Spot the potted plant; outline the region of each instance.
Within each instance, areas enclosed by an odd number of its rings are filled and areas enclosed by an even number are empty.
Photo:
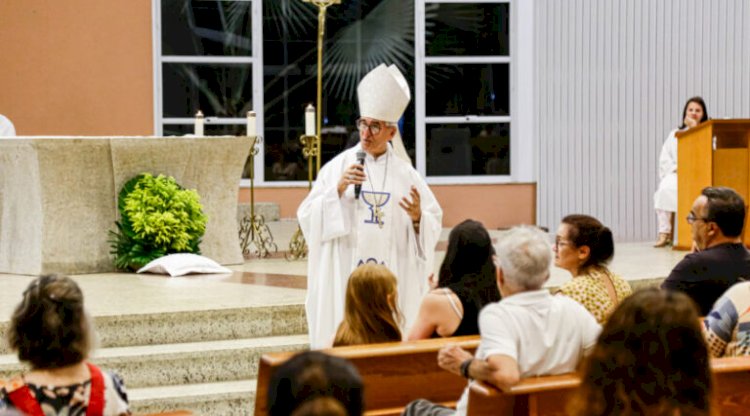
[[[114,257],[115,266],[122,270],[136,270],[157,258],[174,253],[191,253],[200,254],[199,245],[205,232],[207,217],[203,212],[200,197],[196,191],[183,189],[172,177],[161,175],[155,177],[148,173],[142,173],[128,181],[123,187],[118,196],[118,209],[120,213],[120,221],[116,221],[117,231],[110,231],[111,253]]]

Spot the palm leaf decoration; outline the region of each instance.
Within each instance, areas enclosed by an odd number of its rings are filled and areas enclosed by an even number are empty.
[[[315,33],[315,29],[317,25],[317,9],[310,4],[304,3],[300,0],[263,0],[264,15],[268,16],[268,22],[275,25],[278,32],[283,32],[282,26],[285,25],[288,30],[293,34],[298,37],[310,32]]]
[[[352,99],[356,93],[356,87],[363,76],[372,69],[382,63],[395,64],[403,70],[413,65],[414,53],[414,2],[401,0],[383,0],[361,19],[352,23],[337,33],[329,42],[328,50],[324,51],[324,78],[326,93],[340,99]]]

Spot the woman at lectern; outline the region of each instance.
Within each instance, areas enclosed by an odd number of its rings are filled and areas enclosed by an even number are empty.
[[[675,133],[694,127],[709,119],[704,100],[699,95],[689,99],[684,106],[681,124],[678,129],[672,130],[663,144],[659,159],[659,176],[660,180],[657,190],[654,195],[654,206],[657,214],[658,224],[658,239],[653,247],[664,247],[671,244],[673,235],[673,224],[674,214],[677,209],[677,141]]]

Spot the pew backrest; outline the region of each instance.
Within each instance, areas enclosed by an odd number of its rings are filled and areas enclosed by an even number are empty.
[[[579,374],[572,374],[526,378],[505,392],[485,383],[473,382],[471,386],[467,415],[484,415],[488,414],[517,416],[524,415],[566,415],[566,408],[568,401],[580,384]],[[745,357],[725,357],[711,360],[711,369],[713,377],[713,406],[717,414],[733,416],[747,415],[750,407],[750,356]]]
[[[479,336],[468,336],[392,343],[330,348],[322,352],[348,359],[357,368],[363,380],[365,388],[365,404],[367,413],[380,415],[399,414],[405,405],[414,399],[423,398],[434,402],[451,404],[458,400],[466,384],[466,380],[440,368],[437,363],[437,353],[441,347],[449,343],[457,344],[473,354],[479,344]],[[258,374],[255,405],[255,415],[268,415],[267,397],[270,379],[276,369],[296,353],[267,353],[261,357]]]

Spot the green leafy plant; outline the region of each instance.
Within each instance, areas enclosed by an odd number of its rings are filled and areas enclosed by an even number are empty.
[[[160,175],[156,177],[147,173],[143,173],[128,181],[123,187],[118,196],[118,207],[121,217],[120,221],[115,222],[118,230],[110,232],[110,253],[114,255],[116,268],[124,270],[136,270],[152,260],[168,254],[185,252],[200,254],[199,245],[205,230],[207,216],[203,214],[198,193],[194,190],[185,190],[171,177]]]

